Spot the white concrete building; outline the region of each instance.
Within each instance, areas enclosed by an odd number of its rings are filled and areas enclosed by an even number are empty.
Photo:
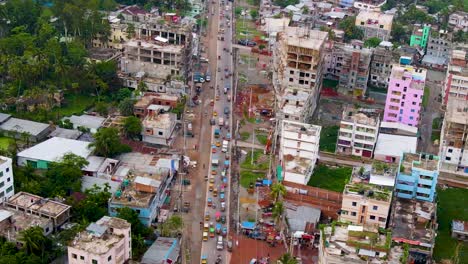
[[[368,158],[372,158],[375,145],[377,138],[380,121],[378,112],[374,109],[356,109],[350,106],[344,108],[342,119],[340,123],[340,127],[337,144],[336,152],[338,153],[363,157]]]
[[[172,113],[159,113],[155,111],[154,112],[149,109],[149,112],[142,122],[143,127],[142,136],[142,141],[153,144],[161,145],[170,146],[175,138],[176,114]]]
[[[393,15],[383,13],[375,11],[361,10],[356,18],[355,25],[359,28],[363,30],[364,34],[364,38],[366,39],[374,37],[378,38],[384,41],[388,41],[390,39],[390,35],[393,21]]]
[[[448,22],[450,26],[454,28],[454,31],[463,30],[461,31],[467,32],[468,30],[468,13],[460,11],[456,11],[458,12],[453,13],[449,16],[449,20]]]
[[[286,181],[302,184],[307,184],[312,174],[318,157],[321,126],[319,126],[303,123],[283,120],[281,124],[280,158],[283,169],[283,179]]]
[[[445,82],[445,91],[442,91],[445,96],[444,104],[447,104],[449,100],[454,99],[468,100],[468,69],[467,52],[464,50],[452,50],[450,63],[449,64],[447,70]]]
[[[14,180],[13,175],[12,160],[11,158],[0,156],[0,201],[4,201],[12,196],[13,196],[14,192],[14,184],[13,186]]]

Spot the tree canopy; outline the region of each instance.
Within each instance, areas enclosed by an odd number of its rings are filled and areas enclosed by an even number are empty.
[[[139,139],[140,136],[143,128],[142,127],[142,123],[140,119],[134,116],[131,116],[126,118],[123,125],[123,129],[127,138],[132,139]]]
[[[108,128],[102,128],[97,131],[94,135],[95,141],[91,143],[91,147],[94,147],[94,153],[101,156],[108,157],[112,157],[122,153],[131,151],[130,147],[126,145],[121,143],[119,136],[119,131],[115,128],[112,127]]]
[[[338,27],[340,29],[344,31],[344,37],[345,41],[349,41],[354,39],[361,40],[363,39],[364,35],[363,31],[355,25],[356,16],[352,16],[346,18],[339,22]]]
[[[273,2],[274,4],[279,6],[283,8],[288,6],[289,5],[295,5],[299,3],[299,0],[274,0]]]
[[[364,42],[364,46],[368,48],[371,47],[369,48],[374,48],[378,46],[379,46],[379,45],[382,41],[382,40],[376,37],[371,37],[373,38],[366,39]]]

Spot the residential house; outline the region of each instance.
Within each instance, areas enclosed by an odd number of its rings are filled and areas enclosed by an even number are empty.
[[[437,181],[439,173],[439,157],[434,155],[421,153],[417,154],[413,153],[404,153],[400,163],[400,169],[397,178],[395,190],[395,196],[400,198],[413,199],[424,201],[433,202],[435,197]]]
[[[452,238],[463,241],[468,241],[468,223],[467,221],[457,220],[452,220],[452,226],[451,224],[452,230]]]
[[[103,216],[101,219],[88,225],[85,231],[80,232],[68,246],[68,263],[72,264],[93,263],[111,263],[120,264],[127,263],[132,256],[131,246],[132,242],[131,235],[131,224],[122,219],[107,216]]]
[[[140,264],[153,264],[178,263],[181,257],[181,244],[179,238],[165,237],[158,237],[145,253],[142,258]]]
[[[156,105],[150,105],[148,114],[145,117],[142,122],[143,129],[141,135],[142,133],[142,141],[152,144],[168,146],[171,146],[175,138],[175,131],[177,120],[177,115],[173,113],[166,113],[162,111],[160,106]]]
[[[47,137],[54,129],[51,124],[47,124],[21,119],[15,118],[8,114],[0,113],[0,131],[9,136],[24,140],[28,140],[31,142],[39,142],[47,138]]]
[[[0,235],[8,241],[14,243],[18,246],[22,247],[23,245],[22,241],[19,239],[20,235],[20,232],[28,229],[34,227],[40,227],[44,236],[48,236],[54,231],[53,222],[50,218],[41,216],[33,213],[16,210],[2,206],[0,209]]]
[[[418,47],[422,50],[426,49],[430,33],[431,27],[431,25],[427,24],[422,25],[417,23],[414,27],[412,34],[410,37],[410,46],[414,47]]]
[[[461,30],[465,32],[467,32],[468,30],[468,13],[466,12],[461,11],[457,11],[451,14],[450,13],[448,22],[449,26],[453,27],[454,31],[458,31]]]
[[[422,64],[423,65],[429,68],[437,70],[442,70],[446,69],[448,63],[450,58],[452,42],[451,41],[452,35],[446,31],[440,30],[439,32],[433,31],[429,37],[427,46],[426,55],[423,57]]]
[[[394,62],[394,53],[392,49],[394,45],[386,41],[382,41],[379,46],[374,49],[370,66],[370,70],[369,85],[379,88],[387,88],[389,79],[391,72],[392,66]]]
[[[391,73],[385,107],[384,116],[383,121],[397,122],[416,127],[419,125],[421,109],[424,93],[426,77],[426,70],[421,68],[417,68],[407,65],[400,65],[394,64]]]
[[[418,137],[417,139],[418,130],[417,128],[399,123],[389,122],[381,122],[380,126],[380,130],[374,152],[374,159],[377,160],[389,163],[399,164],[400,160],[404,153],[416,153],[417,145]]]
[[[361,108],[357,109],[351,106],[344,107],[342,118],[340,122],[340,128],[337,143],[336,153],[357,156],[367,158],[372,158],[377,138],[380,119],[380,113],[375,109],[363,109]]]
[[[453,49],[451,55],[450,61],[447,69],[446,78],[444,84],[444,91],[442,91],[444,98],[443,104],[447,104],[449,100],[454,99],[468,100],[468,60],[467,51],[462,49]]]
[[[73,115],[69,117],[64,117],[61,121],[69,120],[70,123],[73,124],[73,128],[76,129],[82,128],[87,129],[93,134],[97,132],[99,128],[101,128],[106,118],[98,116],[84,114],[84,115],[79,116]]]
[[[383,41],[387,41],[390,39],[390,35],[392,27],[393,19],[393,15],[389,14],[382,13],[377,11],[373,11],[361,10],[356,18],[355,25],[359,28],[363,30],[365,39],[373,38],[377,38]]]
[[[149,109],[154,107],[150,107],[151,105],[166,106],[160,109],[167,111],[171,108],[176,107],[179,101],[179,96],[160,93],[151,92],[147,92],[135,103],[134,108],[134,115],[140,118],[145,117],[150,112],[155,110]]]
[[[279,154],[281,166],[283,167],[283,175],[281,175],[285,181],[306,185],[308,182],[313,172],[318,156],[320,135],[321,127],[319,126],[296,122],[283,120],[281,123],[280,148],[280,152]]]
[[[317,208],[305,205],[295,204],[290,202],[286,202],[285,205],[287,221],[288,221],[289,230],[292,234],[298,232],[304,234],[312,234],[318,229],[318,225],[320,218],[321,214],[321,210]]]
[[[385,0],[355,0],[354,3],[354,8],[361,10],[367,10],[372,11],[374,10],[379,11],[382,6],[388,1]]]
[[[0,201],[3,201],[8,199],[12,196],[14,195],[14,179],[13,174],[12,159],[7,157],[1,156],[0,157]]]

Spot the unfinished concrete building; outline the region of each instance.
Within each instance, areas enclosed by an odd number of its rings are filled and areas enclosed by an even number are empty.
[[[382,42],[379,46],[375,48],[372,57],[370,68],[370,75],[369,84],[374,87],[381,88],[387,88],[388,86],[389,77],[391,73],[392,65],[395,62],[394,53],[392,50],[392,44],[388,42]]]
[[[284,31],[278,33],[276,48],[274,49],[273,82],[276,92],[277,100],[280,105],[280,115],[282,118],[289,119],[289,115],[283,114],[281,105],[285,103],[283,96],[288,91],[301,91],[307,93],[308,97],[304,104],[302,114],[300,120],[293,120],[302,122],[314,113],[322,83],[322,74],[323,52],[325,41],[329,33],[305,28],[287,27]]]
[[[466,50],[460,49],[454,49],[451,54],[451,59],[447,69],[445,84],[445,91],[443,91],[444,96],[445,94],[444,104],[447,104],[449,100],[456,99],[465,100],[465,103],[468,98],[468,55]]]

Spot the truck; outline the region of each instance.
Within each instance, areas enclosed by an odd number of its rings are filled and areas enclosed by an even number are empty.
[[[223,152],[225,153],[226,151],[227,153],[228,147],[229,142],[227,140],[223,140],[222,151]]]
[[[224,126],[224,119],[221,117],[220,116],[218,123],[220,127]]]

